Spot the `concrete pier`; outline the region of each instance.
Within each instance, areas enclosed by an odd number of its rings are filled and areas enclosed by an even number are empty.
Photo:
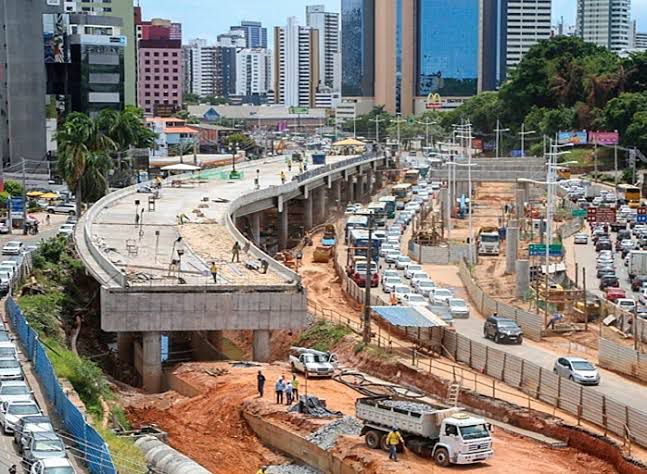
[[[261,216],[262,212],[257,212],[250,215],[250,221],[252,237],[252,241],[256,246],[260,246],[260,238]]]
[[[144,332],[142,336],[142,371],[143,387],[145,391],[152,393],[161,392],[162,371],[161,356],[161,333],[157,331],[150,332]]]
[[[128,332],[120,332],[117,336],[117,344],[118,356],[119,360],[128,365],[134,365],[134,347],[133,343],[135,338],[133,334]]]
[[[270,330],[253,330],[252,353],[252,360],[259,362],[268,362],[270,358],[271,354],[270,347]]]
[[[283,202],[283,207],[282,212],[278,213],[278,230],[279,252],[287,248],[288,238],[288,205],[287,201]]]
[[[529,260],[518,260],[515,262],[516,284],[515,291],[515,295],[517,298],[521,298],[525,296],[529,290],[530,286],[530,271]]]
[[[303,200],[304,212],[304,226],[306,231],[313,227],[313,201],[314,199],[311,191],[308,195],[308,197]]]
[[[507,226],[506,239],[506,273],[510,274],[514,273],[518,252],[519,229],[516,221],[511,221],[511,225]]]

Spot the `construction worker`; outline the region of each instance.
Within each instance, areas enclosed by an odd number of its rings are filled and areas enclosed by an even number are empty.
[[[232,249],[232,263],[235,261],[239,263],[240,261],[239,255],[240,253],[241,248],[240,244],[236,241],[233,246]]]
[[[286,180],[286,176],[284,171],[281,171],[280,174],[280,176],[282,184],[285,184]]]
[[[49,226],[51,221],[50,215],[48,214],[47,214],[45,219],[46,221],[46,225]]]
[[[210,267],[210,271],[214,281],[214,283],[217,283],[217,278],[218,268],[215,262],[216,261],[213,261]]]
[[[550,328],[550,329],[554,330],[555,328],[555,324],[560,321],[562,320],[562,315],[561,313],[557,311],[558,312],[553,313],[549,321],[546,326],[546,329]]]
[[[291,405],[293,400],[293,387],[291,381],[288,381],[285,387],[286,403],[286,405]]]
[[[264,386],[266,378],[265,377],[261,371],[259,369],[257,376],[257,389],[259,394],[259,398],[262,398],[264,394]]]
[[[296,376],[297,375],[293,375],[293,378],[291,382],[292,384],[293,395],[295,400],[298,400],[299,396],[299,382]]]
[[[288,159],[287,165],[289,173],[290,171],[291,173],[292,165],[292,160],[290,159]]]
[[[263,465],[256,473],[257,474],[267,474],[267,466]]]
[[[283,375],[275,382],[276,402],[278,404],[282,404],[283,402],[283,396],[285,389],[286,386],[284,377]]]
[[[397,448],[401,443],[404,448],[404,440],[397,427],[395,425],[388,434],[386,439],[386,443],[389,448],[389,459],[398,462],[397,455]]]
[[[397,298],[393,290],[390,294],[390,305],[394,306],[397,305]]]

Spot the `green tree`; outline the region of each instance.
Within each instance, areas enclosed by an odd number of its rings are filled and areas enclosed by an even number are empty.
[[[117,151],[122,152],[128,150],[131,146],[137,148],[149,148],[153,146],[156,136],[154,132],[145,125],[142,110],[131,106],[127,106],[125,110],[119,112],[112,109],[103,109],[99,114],[96,120],[97,126],[102,134],[110,138],[114,144]]]
[[[448,129],[452,123],[459,123],[461,119],[468,120],[472,123],[474,131],[478,133],[487,134],[493,133],[496,127],[497,120],[502,114],[502,105],[499,99],[499,94],[495,92],[484,92],[469,99],[449,115],[452,119],[451,123],[444,123]]]
[[[533,107],[524,120],[525,127],[530,130],[535,130],[537,135],[541,138],[544,134],[549,137],[553,137],[561,130],[570,130],[574,128],[577,116],[574,108],[561,106],[557,108],[541,108]]]
[[[102,182],[92,182],[92,177],[97,178],[94,171],[85,176],[86,172],[100,168],[95,166],[99,157],[106,157],[117,148],[112,139],[104,134],[97,121],[93,120],[85,114],[75,112],[68,115],[57,133],[58,149],[58,170],[70,189],[75,191],[76,198],[77,216],[81,215],[82,207],[85,197],[83,193],[84,189],[98,188],[102,186]]]
[[[370,137],[375,138],[376,136],[376,124],[375,120],[378,120],[377,125],[377,129],[379,129],[380,139],[384,137],[387,129],[390,127],[393,116],[384,110],[384,105],[376,106],[367,114],[360,115],[356,117],[355,123],[351,120],[346,121],[343,126],[343,129],[348,132],[356,131],[356,135],[368,138]]]
[[[643,154],[647,154],[647,109],[642,111],[635,113],[630,124],[627,128],[622,142],[628,145],[637,147]]]
[[[647,110],[647,92],[641,93],[624,93],[609,101],[604,110],[604,125],[609,130],[616,130],[620,133],[623,143],[631,143],[626,141],[624,136],[628,128],[632,123],[634,115],[638,112]]]
[[[230,102],[227,98],[221,97],[216,97],[210,96],[205,98],[204,99],[204,100],[207,104],[215,106],[216,105],[226,105]]]
[[[198,105],[200,102],[200,98],[198,95],[190,93],[185,93],[183,96],[183,101],[184,105]]]
[[[179,157],[180,155],[180,163],[184,163],[184,155],[191,154],[194,150],[196,144],[192,141],[181,141],[176,147],[176,152]]]
[[[227,148],[237,147],[241,150],[249,153],[253,152],[256,148],[256,142],[252,138],[245,134],[240,132],[238,132],[230,135],[225,138],[224,143]]]
[[[12,196],[22,196],[23,192],[23,187],[21,183],[17,181],[8,179],[4,184],[4,188],[5,192]]]

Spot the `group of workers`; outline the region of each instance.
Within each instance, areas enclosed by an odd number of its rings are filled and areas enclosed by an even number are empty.
[[[286,405],[291,405],[299,396],[299,381],[293,373],[292,380],[287,380],[283,374],[275,383],[276,402],[278,404],[283,404],[284,400]]]

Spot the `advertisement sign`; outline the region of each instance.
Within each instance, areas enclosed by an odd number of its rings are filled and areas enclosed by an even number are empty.
[[[602,131],[596,132],[590,131],[588,134],[588,139],[589,143],[594,144],[596,143],[600,145],[615,145],[619,144],[619,133],[616,131],[612,132],[608,132]]]
[[[70,63],[67,43],[67,30],[70,16],[62,14],[44,14],[43,19],[44,60],[46,64],[55,63]]]
[[[473,139],[472,140],[472,149],[478,150],[482,151],[483,149],[483,141],[484,140],[475,138]]]
[[[426,104],[425,102],[426,109],[440,109],[442,106],[442,100],[441,96],[437,93],[429,93],[427,97]]]
[[[309,113],[309,108],[305,107],[289,107],[289,114],[294,115],[305,115]]]
[[[564,144],[571,143],[574,145],[586,145],[588,142],[587,130],[582,130],[578,131],[559,132],[559,144]]]
[[[14,212],[22,212],[24,208],[24,203],[22,197],[13,197],[10,199],[11,207],[11,211]]]

